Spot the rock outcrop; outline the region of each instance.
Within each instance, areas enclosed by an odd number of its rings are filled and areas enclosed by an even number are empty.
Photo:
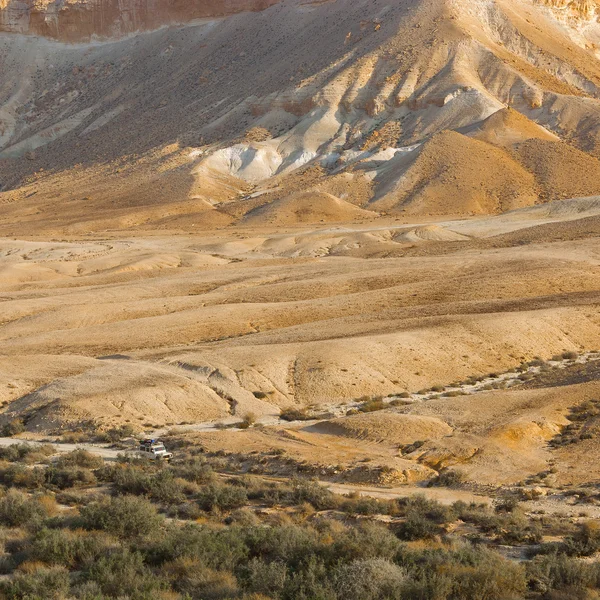
[[[571,19],[590,21],[597,19],[600,12],[600,2],[597,0],[539,0],[540,3],[549,7],[561,16]]]

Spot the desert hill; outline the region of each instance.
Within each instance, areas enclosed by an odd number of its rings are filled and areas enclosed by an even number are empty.
[[[213,2],[200,0],[185,4],[155,0],[130,5],[97,0],[66,4],[5,1],[0,7],[0,168],[1,231],[14,234],[21,228],[46,232],[144,228],[211,229],[240,222],[263,205],[281,201],[292,207],[299,192],[327,193],[367,211],[433,215],[496,213],[545,201],[598,193],[599,65],[595,40],[599,26],[593,2],[421,0],[309,2],[305,0]],[[319,181],[307,181],[298,175],[316,168],[323,170]],[[311,215],[311,221],[332,220],[329,208]],[[350,198],[353,188],[364,190]],[[340,213],[342,221],[354,218]]]
[[[0,427],[20,419],[31,435],[81,428],[94,431],[129,424],[138,432],[163,432],[176,424],[239,452],[271,442],[296,449],[301,460],[330,452],[343,464],[368,456],[403,473],[403,482],[430,478],[462,461],[465,476],[478,482],[511,482],[540,470],[561,453],[563,465],[576,461],[581,448],[547,450],[549,441],[560,434],[571,409],[590,400],[598,386],[569,380],[559,390],[493,389],[425,399],[422,391],[493,373],[507,373],[525,363],[570,353],[583,354],[600,347],[598,238],[600,234],[600,27],[594,2],[523,0],[305,0],[208,2],[139,1],[4,2],[0,10]],[[399,403],[372,414],[357,413],[366,399],[398,397]],[[222,431],[250,414],[265,430]],[[288,426],[282,412],[302,419]]]

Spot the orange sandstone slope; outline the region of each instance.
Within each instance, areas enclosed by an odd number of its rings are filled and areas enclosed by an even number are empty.
[[[71,232],[109,228],[219,227],[242,222],[278,221],[303,223],[371,217],[381,212],[426,215],[494,213],[551,199],[600,193],[600,79],[598,6],[596,0],[377,0],[193,2],[155,1],[112,3],[107,0],[22,3],[0,1],[0,235],[22,231]]]

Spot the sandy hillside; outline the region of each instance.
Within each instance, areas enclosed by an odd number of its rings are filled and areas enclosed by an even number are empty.
[[[275,418],[283,408],[344,402],[364,396],[410,392],[475,374],[508,369],[533,356],[547,357],[569,350],[590,350],[600,345],[598,298],[600,267],[597,245],[600,227],[598,199],[592,198],[515,211],[504,216],[418,226],[376,222],[269,231],[255,227],[194,235],[142,235],[57,242],[3,239],[0,246],[2,376],[1,398],[14,414],[37,415],[30,424],[43,430],[51,423],[91,421],[106,425],[128,420],[141,425],[212,421],[251,413]]]
[[[129,423],[137,431],[162,435],[176,425],[210,449],[246,453],[272,447],[317,473],[349,470],[358,480],[394,484],[422,482],[459,468],[469,485],[510,485],[557,468],[553,485],[578,485],[598,476],[577,466],[596,453],[598,375],[525,378],[509,389],[459,390],[443,395],[448,386],[472,377],[506,373],[527,361],[588,352],[600,347],[600,81],[599,26],[595,3],[554,0],[241,0],[188,2],[87,0],[65,3],[0,1],[0,425],[22,420],[28,435],[101,430]],[[396,398],[381,411],[362,414],[364,401]],[[586,411],[575,439],[569,418]],[[244,418],[263,427],[234,428]]]

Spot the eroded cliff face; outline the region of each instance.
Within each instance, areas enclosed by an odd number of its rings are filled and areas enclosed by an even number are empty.
[[[599,0],[538,0],[538,2],[551,8],[556,16],[571,20],[577,20],[592,21],[598,18],[600,11],[600,4]]]
[[[183,23],[196,19],[228,16],[239,12],[263,10],[281,0],[0,0],[0,31],[38,35],[69,42],[87,41],[91,39],[118,38],[135,32],[155,29],[165,25]]]

